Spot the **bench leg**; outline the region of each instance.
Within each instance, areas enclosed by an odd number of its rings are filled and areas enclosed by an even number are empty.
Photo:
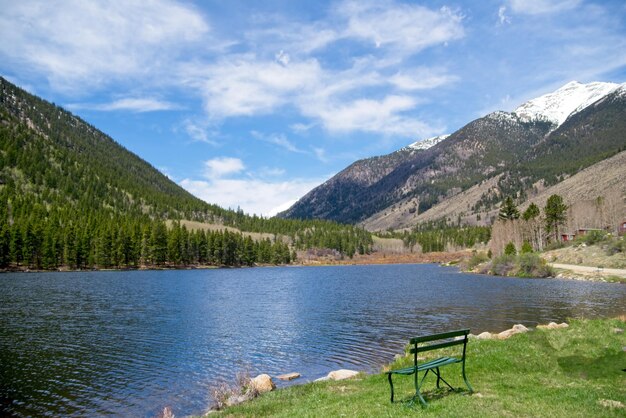
[[[414,378],[415,385],[415,389],[416,393],[414,398],[417,397],[423,407],[427,407],[428,405],[427,403],[421,394],[420,389],[420,387],[426,377],[426,376],[430,370],[427,370],[420,383],[419,380],[417,370],[416,370]]]
[[[465,369],[465,361],[463,361],[462,366],[462,376],[466,385],[468,388],[470,393],[473,393],[473,389],[467,379]]]
[[[439,390],[440,386],[441,377],[439,368],[437,366],[436,371],[437,379],[436,384],[436,386]]]
[[[393,403],[394,399],[394,392],[392,380],[392,373],[389,373],[388,376],[388,380],[390,385],[391,393],[391,403]]]

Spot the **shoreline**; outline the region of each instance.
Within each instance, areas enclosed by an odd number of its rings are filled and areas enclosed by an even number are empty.
[[[107,271],[116,272],[139,271],[173,271],[196,270],[231,269],[265,268],[270,267],[289,267],[293,268],[304,267],[357,266],[376,265],[429,264],[457,267],[460,273],[475,274],[484,274],[476,271],[468,270],[462,268],[461,262],[472,254],[470,250],[453,252],[411,253],[375,253],[364,255],[358,255],[352,258],[336,259],[313,258],[305,260],[300,259],[294,263],[286,264],[258,264],[251,266],[244,265],[240,266],[195,265],[183,266],[163,266],[112,268],[71,269],[63,267],[49,270],[41,269],[32,269],[20,266],[16,267],[0,269],[0,273],[55,273],[78,272],[96,272]],[[567,265],[548,263],[556,269],[557,273],[554,277],[548,277],[543,279],[555,279],[615,283],[626,284],[626,269],[599,268],[590,266],[578,265]],[[506,278],[519,278],[516,276],[502,276]],[[491,276],[500,277],[496,275],[487,274]]]
[[[295,383],[288,386],[271,389],[248,398],[240,393],[238,401],[231,404],[225,404],[220,409],[211,408],[201,416],[237,416],[241,413],[246,416],[260,408],[264,413],[269,406],[276,407],[282,415],[292,405],[282,405],[287,398],[290,404],[297,397],[310,397],[309,393],[330,389],[330,396],[336,398],[330,400],[336,403],[344,403],[341,394],[346,392],[346,386],[363,386],[384,374],[384,372],[399,366],[403,367],[412,362],[412,357],[407,351],[396,355],[394,360],[389,363],[381,365],[379,373],[368,373],[363,371],[349,370],[336,370],[329,372],[325,378],[299,383]],[[475,355],[480,355],[481,349],[481,344],[492,344],[489,340],[508,353],[507,349],[500,344],[509,344],[518,345],[541,336],[533,337],[538,332],[557,332],[557,336],[579,334],[579,328],[591,328],[593,324],[600,324],[611,329],[611,333],[615,335],[623,334],[626,323],[626,313],[614,317],[597,319],[569,319],[565,322],[558,324],[554,322],[528,327],[518,323],[508,330],[493,333],[486,331],[478,335],[470,334],[470,346],[480,345]],[[484,397],[493,395],[481,383],[479,391],[475,391],[470,398],[476,398],[481,403]],[[387,412],[395,406],[390,403],[382,403],[378,401],[378,397],[382,398],[386,397],[386,392],[380,391],[376,393],[377,406],[386,408]],[[439,396],[436,389],[427,394],[445,403]],[[557,346],[551,348],[559,352],[562,347]],[[383,384],[377,382],[377,386],[385,386],[381,389],[389,389]],[[514,336],[518,336],[510,342],[505,341]],[[331,377],[334,373],[342,377],[335,378]],[[584,332],[580,337],[587,339]],[[408,414],[414,413],[409,407]],[[381,383],[386,383],[386,379],[381,379]],[[586,381],[587,377],[583,374],[582,378]],[[622,347],[622,351],[626,352],[626,347]],[[625,408],[622,403],[618,408]],[[525,333],[529,337],[521,337]],[[421,409],[422,413],[429,409]],[[301,403],[297,398],[295,403]],[[336,406],[343,408],[342,404]],[[470,380],[474,380],[470,374]],[[338,386],[339,391],[335,390]],[[470,368],[472,363],[470,359]]]

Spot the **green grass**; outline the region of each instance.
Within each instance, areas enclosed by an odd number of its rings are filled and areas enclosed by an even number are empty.
[[[568,329],[536,330],[523,334],[515,335],[507,340],[471,340],[468,345],[467,375],[475,391],[471,396],[467,391],[451,392],[442,389],[437,390],[431,377],[427,378],[424,394],[430,406],[424,408],[409,403],[412,393],[412,378],[400,376],[394,377],[397,403],[389,403],[389,388],[385,374],[362,375],[352,380],[303,384],[265,394],[254,400],[225,410],[211,416],[250,416],[303,417],[347,416],[368,417],[420,416],[531,417],[626,417],[626,407],[606,405],[608,400],[626,403],[626,352],[622,351],[626,343],[626,334],[613,332],[615,328],[626,329],[626,323],[616,319],[600,320],[573,320]],[[442,368],[442,375],[456,388],[464,388],[459,364]],[[411,360],[404,358],[393,364],[392,369],[409,364]]]

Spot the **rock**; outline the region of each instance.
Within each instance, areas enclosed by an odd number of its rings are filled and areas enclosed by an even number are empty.
[[[511,329],[507,330],[504,331],[498,334],[498,338],[500,339],[504,339],[508,338],[513,335],[521,333],[524,333],[529,331],[529,329],[523,325],[519,324],[515,324]]]
[[[275,389],[276,387],[270,376],[266,374],[261,374],[252,379],[251,380],[251,386],[260,394],[264,393],[269,392]]]
[[[538,325],[537,328],[542,329],[548,329],[567,328],[569,325],[566,323],[564,323],[558,324],[554,322],[550,322],[549,324],[545,325]]]
[[[296,372],[291,372],[293,373],[288,373],[277,376],[277,378],[284,381],[288,381],[301,377],[301,374]]]
[[[402,359],[404,356],[401,354],[395,354],[394,356],[394,360],[397,360],[395,361]]]
[[[622,334],[624,333],[624,329],[620,328],[613,328],[613,330],[612,330],[614,334]]]
[[[159,418],[175,418],[175,415],[174,415],[171,407],[168,406],[167,405],[159,415],[156,416]]]
[[[477,339],[490,339],[492,338],[492,334],[486,331],[482,333],[481,333],[476,336]]]
[[[508,330],[503,331],[498,334],[497,333],[497,338],[500,339],[506,339],[513,335],[517,333],[516,331],[512,329],[508,329]]]
[[[359,372],[351,370],[343,369],[338,370],[329,372],[326,376],[316,379],[315,382],[325,381],[330,380],[343,380],[351,378],[357,376]]]
[[[515,324],[512,329],[516,330],[519,333],[524,333],[529,331],[529,329],[523,325],[521,324]]]
[[[331,371],[328,375],[328,377],[333,380],[343,380],[347,379],[352,378],[359,374],[359,372],[357,371],[345,369],[339,369],[341,370]]]

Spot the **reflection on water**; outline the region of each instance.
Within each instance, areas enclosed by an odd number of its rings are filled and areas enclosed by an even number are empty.
[[[507,279],[457,273],[455,269],[429,265],[399,265],[301,268],[268,268],[225,270],[0,274],[0,415],[34,416],[90,416],[103,415],[152,416],[169,404],[178,416],[203,412],[209,403],[208,386],[217,379],[231,380],[237,370],[247,369],[254,373],[279,374],[298,370],[304,377],[295,382],[309,381],[341,367],[373,371],[403,349],[410,335],[469,327],[475,332],[503,330],[518,322],[528,326],[575,317],[609,316],[626,312],[626,286],[557,280]]]

